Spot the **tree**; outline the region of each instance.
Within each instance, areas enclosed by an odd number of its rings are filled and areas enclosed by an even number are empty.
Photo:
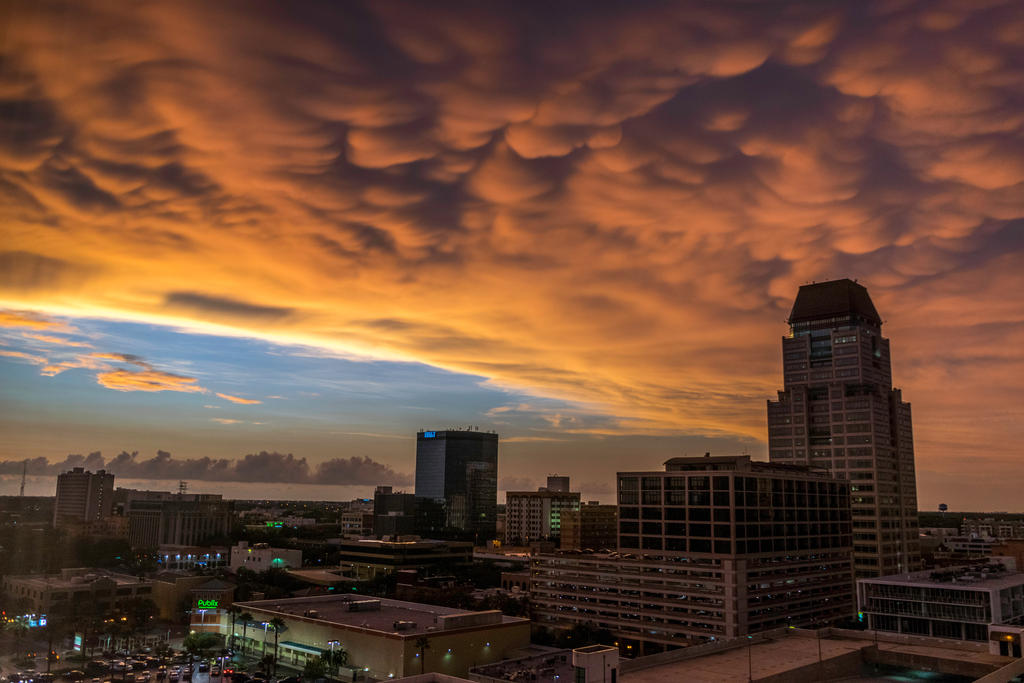
[[[28,625],[25,617],[17,616],[12,620],[7,622],[5,628],[14,634],[15,642],[15,655],[19,660],[22,655],[21,643],[28,631]]]
[[[314,680],[324,678],[327,671],[327,664],[322,657],[314,657],[307,660],[303,672],[303,677]]]
[[[340,647],[336,647],[331,650],[322,652],[321,658],[326,665],[336,674],[339,667],[347,665],[349,658],[349,653]]]
[[[231,628],[229,636],[229,648],[234,651],[235,639],[235,625],[237,616],[241,613],[241,609],[235,605],[233,604],[226,609],[231,619]]]
[[[431,648],[430,642],[428,638],[424,636],[420,636],[415,642],[415,646],[420,649],[421,670],[421,674],[424,674],[425,660],[425,651]]]
[[[221,642],[218,635],[210,632],[192,632],[183,640],[183,648],[192,655],[205,656],[212,650],[217,648]]]
[[[265,654],[261,659],[259,663],[260,669],[266,672],[270,671],[271,667],[275,666],[276,663],[274,655],[270,654]]]
[[[276,617],[269,622],[274,631],[275,640],[274,645],[274,664],[273,675],[276,675],[276,663],[278,652],[278,645],[279,633],[287,627],[284,620],[279,617]]]
[[[247,629],[249,624],[254,618],[252,614],[246,611],[240,614],[238,618],[242,621],[243,625],[243,639],[242,648],[244,653],[246,647],[247,633]]]

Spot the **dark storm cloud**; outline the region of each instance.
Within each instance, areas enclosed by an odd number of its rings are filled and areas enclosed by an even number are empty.
[[[86,455],[69,455],[61,462],[50,462],[44,458],[36,458],[25,461],[0,461],[0,474],[21,474],[23,466],[29,475],[52,476],[76,467],[83,467],[93,471],[104,469],[120,477],[134,479],[224,481],[259,483],[271,483],[345,485],[373,485],[383,483],[406,485],[411,483],[412,478],[366,456],[338,457],[311,466],[305,458],[297,458],[291,454],[263,451],[236,459],[200,458],[173,458],[171,454],[161,450],[149,459],[141,458],[137,452],[123,452],[106,460],[99,451]]]
[[[165,298],[165,305],[172,310],[183,310],[189,312],[203,312],[208,313],[215,317],[237,317],[245,319],[276,319],[286,317],[294,313],[292,309],[280,307],[261,306],[231,299],[186,292],[169,292]]]

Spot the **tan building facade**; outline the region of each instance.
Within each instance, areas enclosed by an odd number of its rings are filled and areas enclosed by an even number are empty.
[[[362,671],[368,677],[380,680],[432,672],[464,677],[471,666],[500,661],[509,657],[511,651],[528,646],[530,636],[530,620],[505,616],[496,611],[470,612],[430,605],[356,595],[345,595],[238,603],[239,607],[253,615],[255,620],[248,625],[244,648],[249,653],[274,652],[274,634],[270,621],[280,617],[286,624],[277,637],[280,663],[300,670],[307,660],[338,646],[349,653],[349,666]],[[241,643],[242,626],[239,622],[236,626],[237,641]]]

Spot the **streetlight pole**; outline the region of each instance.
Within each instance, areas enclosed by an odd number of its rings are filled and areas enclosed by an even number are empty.
[[[747,649],[748,657],[748,683],[753,683],[752,672],[752,635],[747,635],[748,643]]]
[[[817,648],[818,652],[819,664],[819,676],[820,680],[824,680],[823,671],[823,664],[821,647],[820,626],[816,631]]]

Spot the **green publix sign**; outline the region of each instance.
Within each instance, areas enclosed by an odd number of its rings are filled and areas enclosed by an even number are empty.
[[[218,608],[218,599],[201,599],[201,598],[197,600],[196,605],[198,609],[213,609]]]

